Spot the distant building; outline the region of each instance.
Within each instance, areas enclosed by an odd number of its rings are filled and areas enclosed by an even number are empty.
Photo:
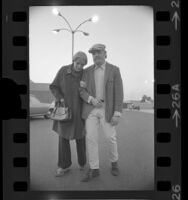
[[[49,84],[47,83],[36,83],[30,80],[30,94],[34,95],[37,98],[42,102],[45,103],[52,103],[53,99],[54,101],[54,96],[52,94],[49,89]]]
[[[123,107],[124,109],[128,107],[128,103],[124,102],[123,103]]]
[[[153,103],[153,102],[152,98],[146,95],[143,95],[143,96],[140,102],[142,102]]]
[[[153,100],[151,101],[147,101],[147,100],[143,102],[142,102],[139,100],[126,100],[123,104],[123,108],[132,109],[134,107],[140,107],[140,109],[152,109],[154,108],[154,104]]]

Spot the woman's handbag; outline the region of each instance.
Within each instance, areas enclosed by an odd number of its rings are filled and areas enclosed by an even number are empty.
[[[65,104],[64,100],[62,101],[60,101],[56,102],[56,104],[53,110],[50,115],[50,119],[60,121],[70,121],[72,118],[72,113],[70,109],[71,108],[66,107]]]

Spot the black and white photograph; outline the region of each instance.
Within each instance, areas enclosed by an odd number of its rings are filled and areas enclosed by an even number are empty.
[[[121,6],[29,6],[29,63],[30,95],[30,191],[143,191],[154,190],[155,170],[154,157],[154,27],[153,8],[149,6],[125,5]]]

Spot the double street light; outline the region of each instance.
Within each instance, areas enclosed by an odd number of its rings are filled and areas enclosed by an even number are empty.
[[[53,8],[52,12],[53,12],[54,15],[59,16],[65,21],[69,28],[66,28],[54,29],[53,32],[54,33],[56,34],[61,31],[67,31],[71,33],[72,35],[72,58],[73,60],[74,50],[74,34],[80,32],[85,36],[89,36],[89,33],[88,33],[84,31],[79,29],[83,24],[87,22],[91,22],[96,23],[98,20],[99,19],[97,15],[95,15],[92,17],[86,20],[81,23],[74,29],[73,29],[67,19],[59,12],[57,8]]]

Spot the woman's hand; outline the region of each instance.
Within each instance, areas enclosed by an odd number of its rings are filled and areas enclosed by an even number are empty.
[[[86,86],[86,82],[82,81],[80,81],[80,87],[85,88],[86,88],[87,84]]]

